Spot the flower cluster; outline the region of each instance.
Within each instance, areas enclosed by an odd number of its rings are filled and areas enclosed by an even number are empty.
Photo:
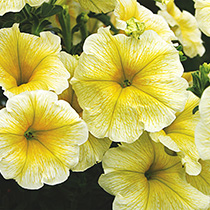
[[[188,59],[204,55],[205,49],[201,37],[202,31],[206,36],[210,36],[209,26],[210,0],[194,0],[195,16],[186,10],[181,11],[173,0],[155,1],[160,11],[156,14],[135,0],[59,0],[43,1],[34,0],[26,1],[10,0],[0,2],[0,85],[7,100],[6,104],[0,111],[0,172],[5,179],[14,179],[24,189],[40,189],[44,184],[53,185],[63,182],[68,179],[70,172],[83,172],[101,161],[104,172],[100,177],[98,183],[106,191],[115,197],[113,204],[113,210],[210,209],[210,65],[206,63],[196,66],[193,73],[185,73],[193,70],[183,68],[183,57]]]

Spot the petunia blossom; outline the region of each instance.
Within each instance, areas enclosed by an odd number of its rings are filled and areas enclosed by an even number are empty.
[[[0,75],[0,86],[2,86],[5,95],[10,98],[11,97],[25,91],[29,91],[41,89],[46,90],[52,90],[59,94],[69,86],[68,79],[70,76],[68,72],[59,58],[59,54],[61,49],[60,38],[56,35],[54,35],[50,32],[44,32],[40,33],[40,37],[24,33],[20,33],[18,26],[18,24],[14,24],[13,27],[0,29]]]
[[[105,155],[102,161],[104,172],[99,179],[99,185],[107,192],[115,196],[113,204],[113,210],[137,210],[176,209],[191,210],[198,209],[205,209],[209,207],[210,203],[210,197],[205,195],[192,186],[186,181],[184,168],[183,170],[179,157],[175,156],[171,156],[166,153],[162,144],[153,142],[149,137],[148,133],[145,132],[137,141],[131,144],[122,143],[122,145],[116,148],[111,148]]]
[[[210,24],[209,20],[210,16],[210,0],[194,0],[195,2],[195,17],[197,21],[198,25],[201,30],[205,35],[210,36]]]
[[[201,159],[206,160],[210,160],[210,118],[210,87],[209,87],[205,89],[202,95],[199,105],[200,119],[196,127],[195,132],[195,142]]]
[[[203,46],[201,37],[201,33],[198,27],[197,22],[194,16],[190,13],[184,10],[181,12],[177,6],[175,5],[174,0],[170,0],[167,4],[156,3],[160,8],[161,10],[157,13],[160,15],[164,17],[173,31],[177,38],[183,46],[183,50],[185,54],[191,58],[196,56],[197,55],[201,56],[204,54],[205,50],[204,46]]]
[[[112,36],[108,28],[100,28],[97,34],[92,35],[87,38],[84,45],[84,52],[80,57],[79,64],[75,71],[74,76],[71,80],[71,82],[78,98],[79,104],[83,110],[83,118],[86,122],[91,133],[98,138],[108,137],[114,141],[134,142],[142,133],[144,129],[151,132],[159,131],[164,127],[168,126],[175,118],[175,113],[184,109],[185,103],[187,99],[187,93],[186,89],[188,85],[186,80],[182,78],[183,68],[180,62],[178,53],[174,47],[166,42],[153,31],[147,31],[142,34],[140,41],[122,34]]]
[[[31,6],[40,6],[43,2],[47,2],[50,0],[0,0],[0,16],[1,16],[8,12],[19,12],[25,5],[27,3]]]
[[[155,141],[157,142],[161,142],[163,144],[171,150],[177,152],[179,156],[180,156],[182,160],[182,164],[185,165],[186,171],[188,174],[193,175],[198,175],[201,171],[201,166],[199,162],[198,163],[199,157],[199,155],[196,147],[195,142],[194,134],[195,128],[198,122],[198,112],[195,114],[193,114],[193,110],[199,103],[199,98],[193,94],[194,93],[189,92],[189,96],[184,110],[181,112],[176,113],[176,118],[173,122],[172,124],[160,131],[155,133],[150,133],[151,138]]]
[[[155,14],[151,13],[153,12],[141,5],[135,0],[118,0],[115,8],[114,13],[116,17],[116,27],[120,29],[125,30],[127,26],[127,22],[132,18],[134,18],[141,23],[144,23],[145,27],[145,31],[148,30],[153,30],[159,35],[166,41],[171,41],[171,39],[175,39],[174,33],[171,31],[167,23],[162,16]]]
[[[69,170],[75,166],[79,160],[79,145],[83,144],[88,139],[88,132],[86,124],[79,116],[73,108],[66,102],[62,100],[58,100],[57,95],[53,92],[41,90],[28,92],[27,91],[13,97],[8,100],[6,107],[0,110],[0,171],[5,179],[15,179],[21,187],[29,189],[39,189],[45,183],[50,185],[54,185],[65,181],[69,175]]]

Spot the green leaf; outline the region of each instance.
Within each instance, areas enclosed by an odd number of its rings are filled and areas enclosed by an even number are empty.
[[[192,72],[193,83],[192,87],[186,89],[192,92],[197,96],[200,98],[201,98],[203,92],[209,85],[210,87],[210,80],[208,74],[209,76],[210,68],[210,64],[205,63],[199,67],[199,70],[193,73]]]

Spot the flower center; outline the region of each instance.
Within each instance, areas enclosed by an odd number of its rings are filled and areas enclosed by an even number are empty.
[[[126,81],[125,79],[122,85],[121,84],[122,88],[127,88],[125,87],[131,86],[131,82],[130,81],[126,79]]]
[[[34,138],[34,136],[32,132],[31,131],[27,131],[24,133],[24,137],[25,136],[27,140],[32,140],[30,139]]]
[[[148,181],[149,180],[151,179],[152,172],[151,174],[150,170],[149,170],[144,173],[144,174]]]

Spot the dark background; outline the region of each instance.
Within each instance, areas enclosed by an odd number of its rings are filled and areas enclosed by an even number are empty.
[[[39,190],[26,190],[18,186],[14,180],[5,180],[0,174],[0,210],[68,210],[111,210],[114,197],[110,195],[98,186],[97,182],[100,175],[103,171],[100,164],[93,167],[82,173],[72,173],[66,182],[55,186],[45,186]],[[192,59],[188,59],[182,63],[186,71],[197,70],[203,62],[208,62],[210,54],[210,39],[203,35],[202,36],[206,50],[206,52],[202,58],[198,56]],[[194,14],[194,8],[192,0],[177,0],[175,2],[181,10],[186,10]],[[140,3],[150,9],[155,13],[156,13],[158,9],[155,5],[154,0],[141,0]],[[0,105],[4,105],[6,98],[0,93]]]

